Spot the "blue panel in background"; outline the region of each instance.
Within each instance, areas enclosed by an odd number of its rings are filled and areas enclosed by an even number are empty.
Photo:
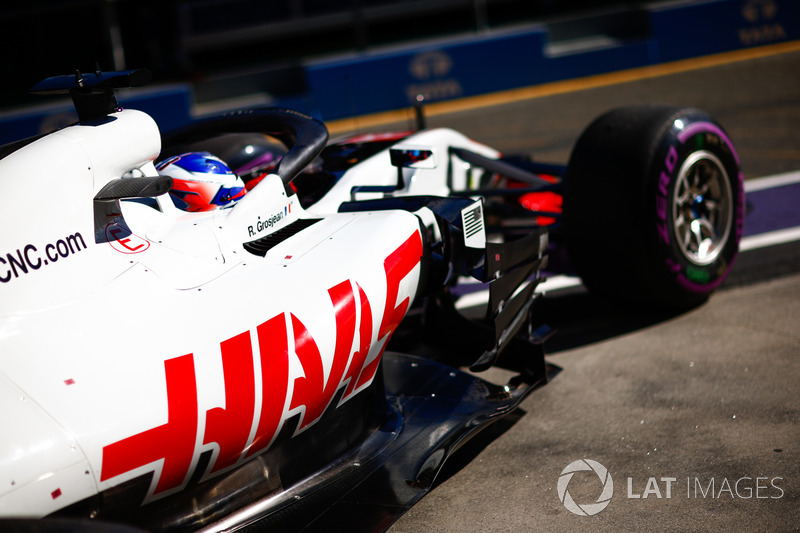
[[[422,94],[428,102],[452,99],[533,84],[538,80],[544,64],[542,54],[546,34],[543,29],[523,32],[505,33],[477,39],[441,41],[434,44],[402,49],[381,54],[369,54],[346,60],[322,62],[310,65],[307,69],[308,84],[319,114],[326,119],[407,107],[414,102],[418,94]]]
[[[623,37],[605,34],[602,25],[589,31],[598,31],[582,41],[549,43],[550,34],[546,25],[419,43],[378,53],[374,52],[313,62],[292,71],[293,75],[306,78],[297,94],[286,94],[275,100],[274,105],[295,109],[323,120],[328,120],[408,108],[421,93],[427,103],[454,99],[667,62],[800,39],[800,0],[709,0],[663,4],[651,7],[639,17],[615,19],[615,12],[607,15],[614,24],[634,28]],[[162,130],[169,130],[192,121],[193,91],[189,84],[118,93],[119,102],[124,106],[143,110],[155,118]],[[60,105],[34,108],[4,114],[0,119],[0,144],[56,129],[77,120],[69,101]]]
[[[598,39],[598,45],[579,47],[572,50],[548,46],[548,30],[543,26],[469,39],[443,41],[408,47],[381,54],[365,54],[345,60],[326,60],[307,66],[309,112],[324,120],[404,108],[413,104],[417,94],[423,94],[427,102],[446,100],[707,55],[750,47],[784,42],[800,38],[800,2],[793,0],[708,0],[651,7],[647,14],[649,28],[642,32],[648,36],[633,40]]]
[[[153,88],[117,91],[117,101],[121,107],[141,110],[155,119],[160,129],[164,131],[184,125],[191,121],[191,109],[193,102],[191,85],[181,84]],[[77,122],[78,117],[69,98],[61,98],[55,103],[5,114],[0,121],[0,145],[56,130]]]
[[[185,125],[192,120],[191,112],[193,104],[193,95],[191,86],[187,84],[174,85],[117,92],[118,103],[123,107],[140,110],[147,113],[155,119],[162,132]]]
[[[550,82],[594,75],[615,71],[640,67],[650,64],[651,48],[651,43],[645,40],[630,42],[625,42],[607,46],[603,46],[574,53],[562,54],[547,57],[538,83]]]
[[[651,13],[651,25],[653,40],[657,43],[658,55],[653,59],[657,62],[665,62],[729,51],[744,48],[778,43],[800,38],[800,3],[796,0],[743,1],[717,0],[706,2],[652,8]]]

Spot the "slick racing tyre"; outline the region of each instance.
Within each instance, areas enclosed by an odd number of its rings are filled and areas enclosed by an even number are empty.
[[[737,254],[744,216],[744,188],[737,154],[728,136],[716,122],[700,110],[669,107],[627,107],[612,111],[598,118],[584,131],[573,149],[564,179],[564,207],[563,220],[567,250],[573,267],[589,289],[622,300],[637,300],[674,308],[688,308],[702,303],[725,279]]]

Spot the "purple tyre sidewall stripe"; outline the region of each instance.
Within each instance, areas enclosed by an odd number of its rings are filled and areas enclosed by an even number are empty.
[[[723,130],[716,125],[710,122],[696,122],[690,124],[677,134],[677,139],[681,144],[685,144],[687,140],[696,134],[704,131],[708,131],[720,137],[729,147],[738,167],[740,163],[738,155],[732,143]],[[687,279],[681,271],[677,277],[677,282],[686,290],[697,293],[705,294],[715,290],[724,281],[732,267],[737,254],[734,254],[724,272],[713,281],[706,284],[700,284]],[[740,240],[742,232],[742,221],[744,217],[745,204],[743,196],[744,195],[743,174],[739,171],[738,176],[740,200],[737,214],[739,221],[734,220],[735,227],[736,241]]]
[[[689,125],[678,133],[677,136],[678,140],[683,144],[692,136],[701,131],[709,131],[722,138],[731,150],[736,162],[737,166],[741,164],[737,153],[732,143],[729,138],[721,128],[714,124],[709,122],[696,122]]]

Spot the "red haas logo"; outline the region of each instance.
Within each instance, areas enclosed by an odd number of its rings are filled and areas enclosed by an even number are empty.
[[[374,378],[383,352],[390,337],[406,314],[411,299],[397,302],[400,283],[420,261],[422,249],[419,233],[414,233],[384,260],[387,287],[386,300],[378,332],[379,353],[373,360],[366,362],[372,343],[373,327],[371,305],[360,284],[346,280],[328,289],[334,313],[336,333],[332,367],[326,381],[320,348],[302,321],[290,312],[291,333],[288,331],[285,311],[256,327],[261,372],[261,405],[257,406],[256,377],[250,330],[220,342],[225,389],[225,406],[206,410],[202,446],[216,443],[219,452],[209,472],[221,471],[268,449],[280,427],[289,390],[289,339],[291,335],[295,352],[303,368],[303,376],[295,379],[288,409],[302,411],[298,431],[308,427],[321,417],[340,388],[346,386],[342,400],[351,397]],[[153,492],[157,494],[180,487],[188,478],[194,456],[199,427],[198,396],[193,354],[187,354],[164,361],[167,396],[168,422],[104,447],[100,480],[104,481],[159,460],[164,460]],[[258,425],[252,442],[248,442],[255,419]],[[351,354],[357,329],[359,337],[358,349]],[[357,306],[362,320],[357,323]]]

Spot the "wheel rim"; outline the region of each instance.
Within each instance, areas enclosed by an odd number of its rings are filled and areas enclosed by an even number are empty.
[[[707,265],[713,263],[722,252],[729,238],[732,220],[732,206],[733,202],[730,182],[726,170],[721,162],[713,153],[706,151],[699,151],[691,154],[682,165],[675,185],[673,197],[673,212],[674,230],[678,245],[685,258],[696,265]]]

